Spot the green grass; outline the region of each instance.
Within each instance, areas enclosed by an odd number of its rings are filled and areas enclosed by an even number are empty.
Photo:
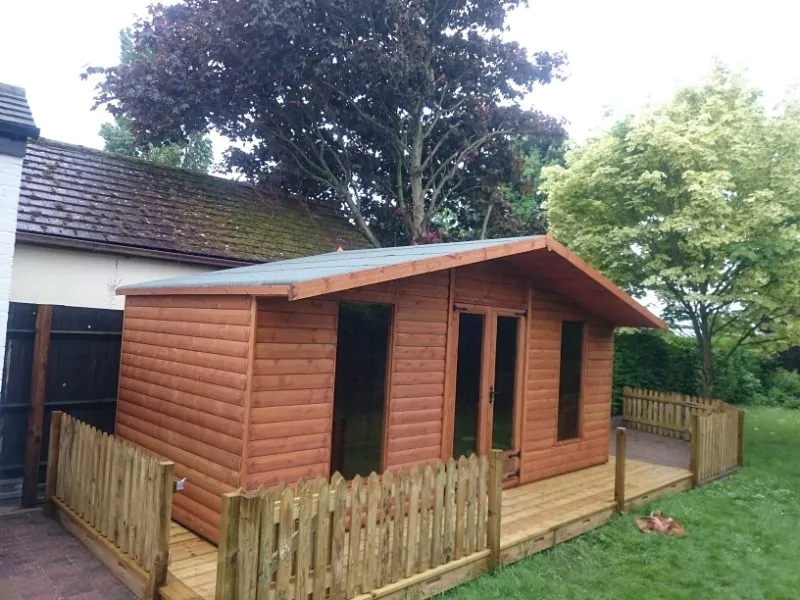
[[[477,579],[444,595],[449,600],[526,599],[545,598],[549,600],[654,599],[800,599],[800,411],[761,408],[748,410],[746,420],[745,468],[731,477],[688,492],[672,496],[615,519],[607,525],[567,543]],[[633,519],[657,507],[684,524],[689,534],[683,539],[639,533]]]

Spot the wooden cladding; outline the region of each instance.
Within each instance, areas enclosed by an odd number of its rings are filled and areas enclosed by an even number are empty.
[[[168,561],[168,544],[173,483],[173,463],[161,462],[153,456],[119,440],[65,414],[54,412],[52,417],[47,484],[47,511],[52,514],[56,510],[62,511],[68,519],[79,522],[79,526],[102,538],[102,543],[134,566],[134,576],[140,572],[147,576],[146,587],[139,593],[140,597],[158,598],[158,588],[165,583]]]
[[[329,300],[304,300],[290,303],[284,300],[265,300],[258,301],[252,374],[252,406],[250,415],[247,459],[242,487],[248,489],[329,475],[338,304]]]
[[[529,326],[527,386],[525,392],[521,475],[522,483],[533,481],[604,463],[608,458],[613,351],[613,326],[588,318],[585,312],[554,294],[533,288],[528,322]],[[574,439],[558,443],[558,410],[562,322],[584,322],[583,363],[581,382],[579,423],[580,435]]]
[[[242,296],[164,297],[137,296],[126,299],[116,427],[117,435],[175,463],[176,477],[187,478],[185,490],[174,497],[174,518],[214,542],[218,538],[220,495],[239,487],[243,453],[251,325],[251,298]]]
[[[337,473],[329,480],[319,478],[310,483],[302,480],[296,485],[261,494],[234,493],[226,495],[223,505],[223,523],[216,583],[217,600],[350,599],[457,560],[480,553],[500,554],[500,452],[490,458],[474,456],[409,470],[391,471],[379,476],[373,472],[368,478],[357,477],[349,484]]]

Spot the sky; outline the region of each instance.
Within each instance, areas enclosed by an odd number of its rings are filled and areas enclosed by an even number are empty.
[[[796,30],[800,7],[788,0],[761,0],[756,4],[739,0],[676,0],[656,2],[644,0],[530,0],[530,6],[511,15],[509,36],[533,51],[565,51],[568,56],[567,79],[535,90],[527,102],[541,110],[566,119],[569,133],[578,142],[610,125],[609,114],[621,116],[648,104],[667,101],[678,87],[698,82],[712,67],[716,58],[738,69],[746,69],[752,82],[765,91],[767,102],[776,102],[789,86],[800,83],[800,37]],[[146,14],[147,0],[0,0],[0,82],[25,87],[35,120],[45,138],[100,148],[103,140],[97,135],[100,125],[110,118],[104,110],[91,111],[94,83],[80,80],[80,74],[87,65],[106,66],[117,63],[119,50],[118,30],[131,24],[135,14]]]

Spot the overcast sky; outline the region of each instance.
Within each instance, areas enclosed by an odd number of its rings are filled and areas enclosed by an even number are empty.
[[[566,118],[571,135],[579,141],[608,123],[604,116],[610,109],[617,115],[636,110],[649,101],[662,102],[679,86],[697,81],[711,69],[715,56],[737,68],[746,68],[753,82],[767,92],[769,99],[778,99],[786,88],[800,81],[800,35],[796,34],[800,10],[792,0],[762,0],[757,3],[734,0],[677,0],[654,2],[643,0],[530,0],[530,6],[511,17],[511,36],[533,50],[563,50],[569,55],[568,79],[536,91],[529,102],[545,111]],[[0,5],[0,82],[26,87],[35,120],[46,138],[101,148],[103,143],[97,134],[100,124],[109,118],[103,110],[90,111],[94,85],[78,78],[86,65],[111,65],[118,61],[118,30],[131,24],[134,15],[146,13],[147,0],[1,0]]]

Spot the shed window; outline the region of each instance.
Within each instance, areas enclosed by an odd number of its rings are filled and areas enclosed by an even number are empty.
[[[341,473],[347,480],[358,474],[366,477],[373,471],[380,472],[384,422],[388,353],[391,330],[392,306],[357,302],[340,302],[339,309],[335,374],[331,471]]]
[[[581,404],[581,387],[583,360],[583,338],[584,324],[579,322],[563,322],[561,336],[560,377],[559,389],[558,422],[557,440],[561,441],[573,439],[579,437]]]

